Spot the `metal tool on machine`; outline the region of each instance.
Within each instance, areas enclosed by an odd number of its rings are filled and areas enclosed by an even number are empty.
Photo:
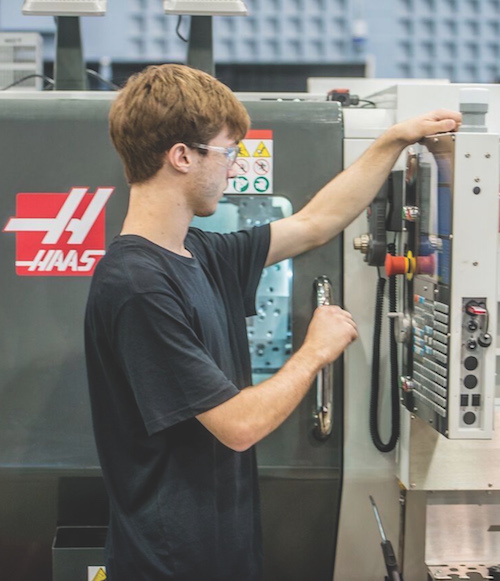
[[[382,539],[381,547],[383,552],[384,560],[388,575],[385,577],[386,581],[404,581],[402,576],[399,570],[395,554],[391,543],[386,536],[378,509],[372,496],[369,496]]]

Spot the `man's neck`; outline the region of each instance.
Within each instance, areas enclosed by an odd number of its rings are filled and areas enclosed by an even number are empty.
[[[179,191],[174,188],[169,188],[164,184],[152,180],[144,184],[133,185],[130,194],[129,208],[120,234],[133,234],[141,236],[179,255],[191,257],[190,252],[184,247],[184,241],[193,215]]]

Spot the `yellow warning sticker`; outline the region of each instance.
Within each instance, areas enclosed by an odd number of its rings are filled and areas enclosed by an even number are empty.
[[[105,569],[104,567],[89,567],[88,569],[89,575],[88,577],[89,581],[105,581],[107,578],[106,574]]]
[[[253,157],[272,157],[263,141],[261,141],[258,146],[254,153]]]
[[[240,142],[239,145],[239,150],[238,157],[250,157],[250,153],[249,153],[247,148],[244,143],[245,142]]]
[[[232,179],[228,180],[228,186],[224,193],[227,194],[263,194],[268,195],[273,194],[273,160],[274,152],[273,131],[269,129],[250,129],[239,144],[239,150],[235,165],[232,169],[236,174]]]

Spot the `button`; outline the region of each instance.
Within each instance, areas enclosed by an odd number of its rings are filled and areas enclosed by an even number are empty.
[[[437,302],[437,300],[434,304],[434,306],[435,310],[445,314],[448,314],[449,312],[449,306],[443,303]]]
[[[448,360],[447,356],[438,352],[434,351],[434,355],[435,359],[444,365],[447,365],[447,360]]]
[[[437,365],[434,361],[429,358],[425,358],[424,361],[425,366],[433,371],[437,370],[436,369],[436,365]]]
[[[476,316],[483,316],[487,314],[487,310],[483,307],[478,305],[467,305],[466,308],[466,312],[471,315]]]
[[[434,401],[438,403],[441,407],[446,408],[446,400],[438,395],[436,393],[434,396]]]
[[[469,395],[467,394],[461,394],[460,399],[461,404],[459,404],[463,407],[467,407],[469,404]]]
[[[477,407],[479,407],[481,404],[481,395],[479,394],[473,394],[472,397],[472,406]]]
[[[471,319],[467,324],[467,326],[468,330],[472,332],[477,330],[478,329],[478,325],[477,321]]]
[[[492,338],[490,334],[488,333],[484,333],[478,337],[478,342],[481,347],[486,348],[490,346],[492,342]]]
[[[469,356],[465,359],[464,364],[465,368],[470,371],[475,370],[478,366],[478,361],[477,357]]]
[[[472,412],[466,412],[463,417],[464,424],[471,425],[476,422],[476,414]]]
[[[477,343],[475,340],[471,339],[467,341],[467,349],[471,350],[472,351],[476,349],[477,347]]]
[[[464,383],[465,387],[469,389],[473,389],[477,386],[478,382],[478,380],[476,376],[472,375],[467,375],[464,379]]]
[[[387,276],[392,276],[400,274],[405,274],[409,272],[409,261],[407,257],[401,256],[393,256],[387,253],[385,261],[385,269]]]
[[[447,325],[448,323],[448,316],[444,314],[437,312],[435,312],[434,316],[436,321]]]
[[[446,344],[448,343],[448,339],[447,335],[437,331],[435,331],[434,335],[434,339],[441,342],[441,343]]]
[[[434,342],[433,345],[435,351],[438,351],[447,356],[448,350],[447,346],[438,342]]]
[[[447,377],[447,369],[444,367],[438,364],[435,364],[435,371],[444,377]]]
[[[424,318],[415,313],[414,320],[414,324],[419,327],[422,328],[425,326],[425,322]]]
[[[433,378],[435,383],[443,387],[446,387],[447,385],[447,380],[435,373]]]
[[[442,333],[447,334],[448,332],[448,327],[442,323],[435,321],[434,324],[434,329]]]

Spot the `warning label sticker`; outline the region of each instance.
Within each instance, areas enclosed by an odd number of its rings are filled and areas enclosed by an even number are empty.
[[[271,157],[271,155],[264,142],[262,140],[257,147],[253,155],[253,157]]]
[[[95,193],[89,193],[87,188],[74,188],[68,193],[19,193],[16,197],[16,215],[10,218],[2,231],[16,233],[16,274],[22,276],[91,276],[97,263],[105,253],[105,205],[115,188],[98,188]]]
[[[88,569],[88,581],[105,581],[107,578],[106,574],[105,567],[101,566],[96,566],[98,567],[93,566],[89,566]]]
[[[239,153],[236,162],[238,166],[238,175],[229,181],[229,185],[224,193],[229,194],[273,194],[273,130],[250,130],[245,137],[239,144]]]

